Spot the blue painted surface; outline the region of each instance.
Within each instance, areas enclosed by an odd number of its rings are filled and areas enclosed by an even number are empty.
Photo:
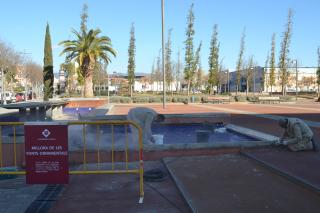
[[[164,135],[164,144],[183,143],[197,143],[197,135],[196,130],[207,130],[211,131],[209,139],[209,143],[216,142],[229,142],[250,141],[256,141],[256,139],[231,131],[227,130],[228,131],[222,133],[213,131],[214,129],[224,127],[220,124],[216,125],[200,124],[184,124],[180,125],[176,124],[172,125],[172,124],[168,125],[154,124],[152,127],[152,134],[159,134]],[[125,126],[117,126],[115,125],[113,130],[115,135],[120,135],[124,134],[125,130]],[[99,128],[104,133],[111,134],[111,126],[103,125]],[[96,126],[89,125],[91,126],[87,128],[88,132],[92,132],[92,133],[96,131]],[[129,127],[126,132],[131,132]]]
[[[183,143],[197,143],[197,137],[196,130],[213,130],[216,128],[223,127],[220,125],[216,126],[212,126],[200,124],[190,124],[186,125],[153,125],[152,130],[153,134],[160,134],[164,135],[164,144]],[[252,141],[256,141],[253,138],[233,132],[228,130],[222,133],[212,131],[209,138],[209,143],[220,142],[229,142]]]
[[[18,113],[15,113],[15,114],[0,116],[0,122],[19,122],[19,120]]]

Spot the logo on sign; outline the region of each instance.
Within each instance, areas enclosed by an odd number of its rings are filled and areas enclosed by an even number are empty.
[[[47,129],[46,129],[42,131],[42,135],[46,138],[52,133]]]

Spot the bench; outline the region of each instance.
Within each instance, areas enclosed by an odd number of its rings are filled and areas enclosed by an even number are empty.
[[[207,96],[209,97],[202,98],[202,103],[219,103],[217,104],[224,103],[230,103],[230,97],[228,96]]]
[[[276,96],[275,97],[271,96],[272,97],[258,97],[258,102],[260,103],[265,102],[269,102],[269,104],[272,103],[276,102],[280,103],[280,97]]]

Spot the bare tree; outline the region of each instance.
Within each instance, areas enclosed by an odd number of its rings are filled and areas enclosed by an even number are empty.
[[[5,85],[8,84],[9,84],[10,88],[10,91],[13,91],[13,83],[16,81],[15,78],[17,74],[17,68],[19,64],[22,64],[22,60],[23,62],[21,55],[15,51],[13,47],[12,47],[8,44],[0,40],[0,68],[4,69],[6,72],[4,78],[5,78],[4,81]]]

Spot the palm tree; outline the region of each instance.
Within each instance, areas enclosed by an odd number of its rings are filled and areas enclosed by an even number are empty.
[[[84,78],[84,97],[93,97],[93,84],[92,80],[94,68],[98,59],[102,59],[107,64],[111,62],[109,55],[111,53],[116,58],[116,51],[112,47],[110,38],[106,36],[99,37],[98,34],[102,32],[98,29],[94,30],[92,29],[87,32],[83,31],[80,33],[73,29],[72,32],[76,35],[77,39],[75,40],[68,40],[60,42],[59,45],[63,45],[64,48],[60,55],[67,53],[66,60],[75,60],[79,64],[81,73]]]

